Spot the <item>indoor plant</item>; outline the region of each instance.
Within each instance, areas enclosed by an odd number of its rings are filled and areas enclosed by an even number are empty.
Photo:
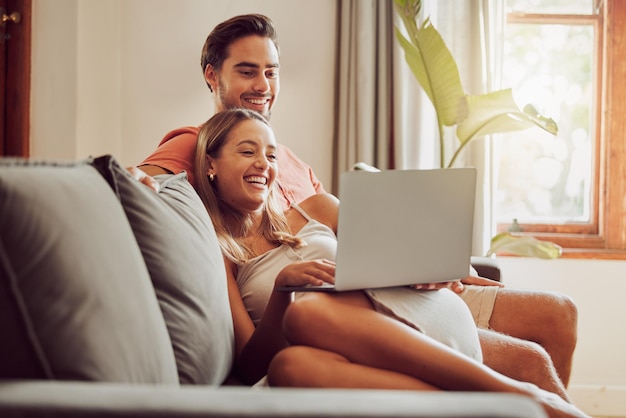
[[[554,135],[558,130],[556,122],[551,118],[540,115],[534,106],[526,105],[522,111],[515,102],[510,88],[479,95],[469,95],[464,92],[455,60],[439,33],[427,18],[423,19],[421,15],[421,0],[394,0],[394,6],[403,24],[407,36],[396,26],[395,31],[397,39],[404,52],[407,64],[434,106],[439,134],[440,168],[448,168],[454,165],[460,153],[471,140],[489,135],[525,129],[537,126]],[[492,238],[488,256],[499,252],[545,258],[555,258],[561,255],[562,249],[556,244],[526,236],[519,236],[508,233],[501,233]],[[452,157],[448,158],[446,152],[444,127],[456,126]]]
[[[406,31],[406,37],[397,26],[396,36],[405,54],[406,61],[420,85],[428,96],[436,112],[440,144],[440,164],[441,168],[453,166],[460,152],[471,140],[493,134],[525,129],[533,126],[537,126],[555,135],[557,131],[557,124],[553,119],[540,115],[532,105],[526,105],[522,111],[514,101],[511,89],[504,89],[480,95],[469,95],[464,92],[455,60],[439,33],[427,18],[421,21],[421,0],[394,0],[394,7],[401,19]],[[445,145],[444,126],[456,126],[455,136],[458,141],[453,156],[448,159],[445,154]]]

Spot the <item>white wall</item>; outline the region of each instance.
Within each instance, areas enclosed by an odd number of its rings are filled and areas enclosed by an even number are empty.
[[[31,83],[31,145],[31,155],[35,157],[75,159],[76,136],[77,88],[76,84],[77,70],[77,9],[75,0],[60,0],[55,2],[37,1],[33,2],[32,64]]]
[[[204,122],[213,112],[211,96],[203,81],[199,63],[200,49],[209,30],[218,22],[239,13],[260,12],[272,17],[278,27],[281,50],[281,94],[271,120],[279,139],[310,164],[325,184],[331,185],[331,145],[334,77],[335,2],[331,0],[240,0],[236,2],[212,0],[33,0],[33,45],[31,147],[33,157],[68,159],[111,153],[124,165],[136,164],[153,150],[164,133],[176,127]],[[620,352],[626,345],[626,304],[620,303],[626,292],[626,262],[571,260],[546,261],[512,258],[501,258],[506,285],[559,290],[571,295],[580,307],[579,343],[576,353],[571,389],[574,398],[587,412],[605,416],[626,416],[626,402],[618,402],[626,393],[626,357]]]
[[[546,260],[506,257],[501,257],[497,259],[501,265],[505,286],[521,288],[554,290],[566,293],[572,297],[577,304],[579,312],[578,334],[579,338],[575,353],[573,370],[570,387],[570,393],[575,402],[587,412],[599,416],[626,416],[626,357],[623,350],[626,345],[626,304],[623,300],[626,296],[626,261],[608,260],[578,260],[568,259]]]
[[[331,0],[310,1],[300,0],[240,0],[236,2],[212,0],[33,0],[33,52],[31,130],[31,153],[33,157],[72,159],[111,152],[124,166],[137,164],[154,150],[165,132],[181,126],[200,124],[213,114],[212,97],[203,79],[199,61],[202,45],[210,30],[218,23],[236,14],[256,12],[270,16],[277,27],[281,52],[281,94],[273,112],[272,123],[278,138],[311,165],[324,184],[331,184],[332,125],[335,46],[335,2]]]

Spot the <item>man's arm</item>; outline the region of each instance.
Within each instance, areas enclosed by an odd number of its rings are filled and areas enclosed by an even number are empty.
[[[153,165],[143,165],[138,167],[137,167],[147,175],[153,177],[160,174],[173,174],[172,172],[161,167]]]
[[[128,167],[127,169],[135,179],[153,189],[158,191],[158,184],[152,177],[161,174],[176,174],[181,171],[186,171],[191,185],[195,185],[193,181],[193,163],[195,156],[195,149],[199,127],[184,127],[172,131],[166,134],[160,142],[158,148],[137,167]],[[169,168],[163,168],[164,165]]]

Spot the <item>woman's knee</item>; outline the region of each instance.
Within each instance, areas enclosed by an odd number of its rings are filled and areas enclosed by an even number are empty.
[[[275,355],[270,364],[268,370],[268,383],[272,386],[297,387],[328,387],[329,383],[333,381],[336,371],[336,366],[342,363],[346,364],[346,359],[338,354],[310,347],[302,346],[289,346]]]
[[[310,293],[297,298],[289,305],[284,314],[283,321],[283,332],[288,341],[293,345],[310,343],[309,338],[317,334],[322,330],[328,327],[332,318],[330,313],[333,312],[332,306],[332,300],[325,294]]]
[[[283,319],[283,334],[291,345],[305,345],[324,349],[328,349],[328,342],[341,337],[354,326],[354,321],[360,321],[363,309],[370,310],[374,308],[363,292],[345,292],[340,294],[316,293],[308,293],[296,298],[286,309]]]
[[[276,354],[269,365],[268,372],[268,383],[272,386],[303,387],[302,376],[308,376],[307,368],[310,364],[307,358],[307,348],[299,346],[290,346]]]

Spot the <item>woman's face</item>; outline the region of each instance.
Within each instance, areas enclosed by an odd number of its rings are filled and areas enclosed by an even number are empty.
[[[218,195],[231,206],[236,208],[243,212],[249,212],[261,210],[268,197],[270,188],[275,180],[277,173],[277,148],[275,136],[270,127],[261,121],[250,119],[241,122],[231,130],[218,158],[209,158],[209,174],[215,174],[215,183]]]

